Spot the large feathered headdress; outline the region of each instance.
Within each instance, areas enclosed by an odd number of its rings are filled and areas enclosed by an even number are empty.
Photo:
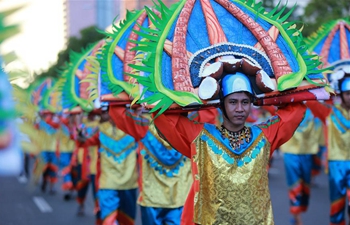
[[[333,89],[337,92],[339,92],[338,81],[346,76],[350,76],[350,18],[341,18],[343,19],[334,20],[324,24],[306,40],[310,47],[310,51],[315,53],[319,55],[321,60],[323,64],[332,68],[332,72],[327,72],[327,75]]]
[[[314,99],[329,99],[329,94],[324,87],[328,84],[326,79],[318,68],[321,63],[317,56],[307,54],[307,47],[295,23],[286,21],[291,11],[282,16],[286,6],[282,7],[282,11],[277,11],[278,6],[267,13],[261,4],[252,0],[182,0],[168,8],[160,1],[151,9],[147,7],[145,9],[152,26],[147,28],[140,26],[137,32],[143,38],[133,42],[138,45],[132,49],[143,56],[139,61],[141,65],[129,65],[136,70],[133,76],[140,83],[141,102],[154,111],[160,109],[160,114],[168,109],[180,108],[184,109],[189,107],[200,108],[211,104],[215,104],[219,101],[217,93],[220,88],[220,81],[227,74],[242,72],[250,79],[255,93],[256,104],[275,104]]]

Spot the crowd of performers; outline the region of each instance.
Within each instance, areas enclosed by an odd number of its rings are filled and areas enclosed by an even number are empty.
[[[40,154],[36,155],[32,178],[40,183],[41,190],[54,195],[57,190],[57,182],[60,177],[65,201],[75,196],[78,204],[77,215],[85,215],[84,207],[89,188],[92,192],[95,205],[96,224],[134,224],[137,206],[141,207],[142,224],[172,224],[189,223],[193,210],[198,210],[198,205],[206,204],[206,200],[199,196],[195,205],[185,203],[193,201],[195,189],[203,189],[203,195],[209,198],[214,195],[227,194],[227,189],[234,191],[238,188],[243,197],[238,202],[236,197],[232,203],[241,205],[243,201],[251,207],[255,206],[256,195],[251,195],[251,190],[245,195],[246,186],[237,185],[236,181],[242,179],[254,179],[259,180],[256,187],[262,199],[268,200],[269,193],[258,189],[262,185],[268,185],[267,176],[275,149],[283,152],[286,176],[289,189],[290,209],[295,224],[302,224],[300,214],[307,211],[313,178],[320,173],[323,167],[329,174],[330,190],[332,203],[331,210],[331,218],[340,221],[344,219],[346,188],[346,166],[347,154],[341,152],[341,146],[347,141],[347,137],[342,138],[337,122],[345,122],[346,110],[350,109],[350,100],[346,98],[350,91],[343,89],[341,95],[341,104],[311,102],[295,104],[278,109],[272,106],[250,108],[250,96],[244,92],[237,104],[246,115],[234,119],[233,125],[244,125],[245,120],[250,129],[245,126],[238,135],[227,130],[222,124],[235,113],[235,106],[225,105],[222,110],[212,109],[197,111],[186,114],[165,114],[155,119],[154,123],[150,123],[151,115],[143,112],[141,108],[129,109],[118,106],[104,106],[89,113],[65,114],[42,113],[34,126],[46,133]],[[242,176],[242,172],[238,173],[236,178],[222,179],[226,182],[217,183],[215,189],[222,190],[222,194],[195,184],[191,172],[198,176],[204,176],[212,166],[217,165],[210,155],[194,156],[192,145],[196,144],[207,148],[213,146],[200,144],[204,140],[210,140],[213,134],[232,140],[228,145],[246,145],[245,148],[251,148],[251,143],[259,143],[252,152],[237,162],[236,169],[242,169],[242,160],[255,164],[247,176]],[[259,209],[261,218],[273,220],[271,204],[267,202],[266,208]],[[256,154],[264,144],[270,147],[257,159]],[[191,167],[191,160],[204,160],[201,167]],[[331,143],[338,152],[326,151],[326,143]],[[292,138],[277,149],[278,143],[287,136]],[[263,178],[258,171],[262,167],[266,168]],[[215,219],[210,217],[215,215],[205,213],[208,218],[200,216],[209,220]],[[227,155],[225,160],[238,160]],[[329,164],[324,164],[325,157],[329,160]],[[242,220],[249,218],[244,214]],[[221,168],[226,171],[233,168]],[[211,176],[207,182],[212,183]],[[252,140],[257,137],[265,138]]]
[[[174,57],[176,62],[186,59],[186,42],[181,43],[184,20],[191,20],[189,7],[205,14],[210,44],[192,39],[193,63],[198,65],[200,58],[207,57],[211,60],[200,61],[204,64],[212,63],[215,57],[224,57],[226,53],[240,58],[226,71],[221,70],[220,81],[211,87],[219,92],[216,107],[204,107],[199,110],[165,110],[160,113],[146,110],[142,104],[117,104],[101,102],[100,106],[90,110],[52,112],[48,110],[39,111],[37,119],[33,114],[22,118],[21,131],[28,135],[29,140],[22,140],[22,148],[26,150],[33,149],[35,161],[31,177],[44,193],[55,194],[58,188],[62,188],[66,201],[76,195],[78,217],[85,214],[87,193],[92,189],[94,204],[95,224],[112,225],[135,225],[136,207],[140,207],[142,225],[169,224],[198,224],[273,225],[274,220],[269,188],[269,170],[273,164],[274,152],[279,151],[283,154],[288,192],[292,225],[302,225],[301,213],[307,212],[312,183],[323,167],[329,178],[330,208],[330,224],[346,225],[345,211],[349,198],[350,98],[350,70],[348,65],[339,71],[343,74],[337,81],[337,95],[328,101],[319,102],[316,88],[329,83],[317,83],[312,101],[294,93],[298,98],[278,104],[267,104],[258,108],[252,107],[257,97],[256,90],[260,88],[261,94],[267,94],[264,79],[272,79],[267,75],[253,84],[251,77],[262,75],[265,69],[278,75],[294,75],[293,79],[278,81],[279,89],[295,89],[306,95],[311,93],[294,85],[293,81],[299,79],[298,75],[314,75],[319,62],[313,57],[300,54],[285,54],[296,47],[293,42],[304,43],[297,37],[298,32],[289,32],[294,41],[290,40],[283,23],[269,27],[269,34],[259,27],[259,15],[272,17],[267,21],[276,24],[274,12],[268,15],[259,11],[253,13],[254,19],[248,18],[249,10],[242,12],[231,1],[211,1],[199,1],[204,8],[200,8],[193,1],[184,2],[161,12],[166,20],[168,11],[184,6],[172,44],[168,39],[157,56]],[[149,43],[132,40],[133,45],[140,44],[142,50],[146,50],[144,63],[162,61],[153,59],[155,41],[162,29],[150,35],[144,34]],[[254,32],[233,32],[223,29],[233,24],[222,24],[214,15],[214,7],[229,15],[226,20],[236,24],[237,20],[233,14],[242,20],[235,28]],[[132,48],[129,44],[123,51],[122,46],[112,47],[122,63],[114,65],[120,71]],[[4,149],[8,146],[12,137],[0,129],[0,147]],[[294,64],[303,63],[304,67],[287,67],[281,59],[284,53]],[[192,29],[205,20],[194,14],[195,23],[187,29]],[[243,33],[250,42],[240,43],[237,33]],[[179,69],[181,62],[161,71],[166,75],[168,70]],[[191,65],[195,75],[203,75],[196,65]],[[133,15],[129,14],[128,19],[137,14],[146,19],[146,11],[141,11]],[[148,10],[151,22],[155,22],[156,13]],[[253,64],[261,59],[259,74]],[[159,96],[150,103],[160,102],[162,93],[155,92]],[[176,93],[179,100],[183,94],[177,89],[169,94]],[[5,117],[1,113],[0,124],[6,124]],[[2,103],[4,99],[1,91],[0,96],[1,109],[5,108]],[[264,44],[267,57],[260,48],[260,44]],[[130,37],[135,38],[139,32],[134,30]],[[249,5],[241,3],[240,7],[252,9]],[[152,67],[147,67],[145,72],[151,74]],[[161,52],[171,46],[173,51]],[[116,32],[129,31],[125,27]],[[154,26],[147,26],[146,33]],[[187,32],[194,36],[199,32],[191,32]],[[147,52],[147,44],[153,48]],[[63,185],[57,188],[59,179]],[[209,46],[198,49],[201,44]],[[185,54],[178,53],[185,48]],[[139,83],[147,80],[141,77]],[[149,83],[159,81],[153,78]],[[153,66],[166,66],[170,63]],[[67,89],[80,89],[72,86]],[[221,29],[211,30],[224,25]],[[124,27],[130,23],[121,23]],[[117,43],[117,39],[109,43]],[[288,30],[296,29],[291,26]],[[350,216],[350,207],[347,212]]]

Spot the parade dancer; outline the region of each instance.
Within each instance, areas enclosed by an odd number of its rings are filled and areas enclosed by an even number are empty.
[[[90,181],[92,189],[93,198],[95,207],[94,210],[96,221],[95,225],[99,225],[102,224],[100,208],[99,209],[98,196],[97,198],[99,186],[98,182],[100,171],[100,157],[99,150],[100,146],[95,144],[90,144],[88,148],[89,152],[90,164],[89,170],[90,168]],[[87,115],[87,119],[86,123],[83,119],[83,123],[85,126],[86,132],[88,137],[93,137],[98,134],[99,130],[99,120],[96,112],[92,111]]]
[[[112,225],[116,223],[122,225],[133,225],[136,217],[137,191],[138,185],[137,156],[136,154],[137,144],[132,136],[128,135],[121,130],[111,121],[108,112],[108,106],[102,106],[101,120],[99,128],[99,139],[101,144],[100,149],[100,160],[101,170],[99,180],[98,200],[100,207],[103,225]]]
[[[290,212],[293,216],[291,223],[294,225],[302,225],[301,214],[302,213],[307,211],[309,203],[310,189],[312,174],[313,162],[313,158],[319,149],[319,139],[320,135],[323,135],[320,123],[316,123],[313,115],[310,109],[307,109],[304,118],[295,132],[291,139],[281,146],[280,148],[283,153],[287,182],[289,189]]]
[[[180,224],[183,207],[193,181],[191,174],[191,164],[189,159],[174,149],[158,135],[157,131],[153,123],[150,123],[150,118],[145,114],[141,116],[141,107],[135,110],[127,109],[123,106],[115,106],[111,105],[109,110],[109,114],[119,129],[120,129],[134,137],[136,141],[140,142],[141,146],[138,152],[139,174],[139,192],[138,203],[141,207],[141,212],[142,224],[146,225],[159,224]],[[203,111],[201,116],[197,113],[191,113],[189,116],[190,120],[216,123],[218,111],[213,109],[207,112]]]
[[[312,111],[315,116],[321,119],[321,120],[327,127],[326,139],[328,155],[328,171],[330,195],[331,206],[330,211],[330,224],[334,225],[337,224],[345,224],[345,215],[346,199],[349,199],[349,189],[350,187],[349,182],[350,180],[347,175],[350,171],[349,163],[350,161],[350,156],[347,151],[350,147],[349,141],[350,127],[350,119],[349,115],[350,107],[350,73],[344,72],[344,77],[338,81],[339,94],[340,98],[340,104],[327,105],[314,101],[308,101],[307,105]],[[347,215],[350,216],[350,208],[348,205]]]
[[[250,82],[244,74],[238,73],[227,75],[223,78],[221,92],[221,109],[223,113],[223,122],[220,128],[210,124],[195,124],[179,114],[166,113],[158,116],[154,121],[158,130],[172,146],[183,154],[192,159],[195,197],[187,200],[186,204],[193,205],[193,211],[184,211],[183,219],[185,224],[236,224],[274,224],[268,184],[268,174],[267,169],[270,157],[275,149],[288,140],[292,136],[302,119],[306,108],[302,103],[293,103],[279,109],[274,117],[259,126],[246,127],[245,123],[251,109],[253,94]]]
[[[71,161],[71,166],[73,182],[73,186],[77,192],[77,197],[76,199],[79,205],[78,208],[77,215],[81,216],[85,215],[85,202],[87,194],[91,180],[91,176],[90,171],[91,163],[90,148],[94,146],[99,146],[100,142],[99,141],[98,134],[97,130],[93,129],[86,129],[86,124],[80,124],[77,129],[76,146]],[[99,219],[96,220],[97,224]]]
[[[61,174],[63,177],[62,189],[65,193],[64,196],[64,200],[69,200],[71,197],[71,193],[74,189],[72,179],[70,165],[72,155],[75,147],[74,132],[75,127],[73,119],[74,116],[66,114],[63,114],[60,119],[60,128],[58,133],[59,147],[59,164],[61,169]]]
[[[39,157],[37,159],[35,167],[35,174],[42,174],[42,181],[41,188],[42,192],[45,192],[48,184],[49,184],[49,194],[55,194],[54,186],[58,179],[57,172],[58,174],[58,159],[57,155],[58,145],[58,141],[57,137],[59,125],[59,121],[57,115],[50,113],[41,113],[41,118],[38,124],[37,123],[37,128],[41,131],[46,133],[46,135],[42,137],[42,145],[43,149],[40,153]]]

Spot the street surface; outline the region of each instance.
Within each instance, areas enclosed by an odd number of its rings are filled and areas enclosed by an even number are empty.
[[[0,177],[0,225],[84,225],[94,225],[93,204],[92,197],[90,188],[86,202],[85,216],[80,217],[76,216],[77,204],[74,200],[64,201],[62,192],[59,185],[56,186],[57,194],[53,195],[41,192],[40,188],[29,181],[26,183],[21,183],[17,177]],[[270,188],[275,220],[275,225],[289,225],[290,221],[288,196],[282,155],[275,158],[270,171]],[[306,213],[302,215],[304,225],[325,225],[329,224],[329,205],[327,176],[323,173],[315,179],[316,185],[312,186],[309,209]],[[140,218],[140,213],[138,209],[136,225],[141,225]]]

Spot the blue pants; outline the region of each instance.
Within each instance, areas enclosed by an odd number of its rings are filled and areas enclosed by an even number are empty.
[[[141,210],[142,224],[145,225],[165,225],[163,224],[170,225],[180,225],[181,218],[183,207],[175,208],[163,208],[145,207],[141,206]]]
[[[330,214],[330,218],[331,224],[345,224],[345,217],[346,197],[350,197],[348,192],[350,188],[350,161],[328,161],[329,171],[329,186],[331,205]],[[350,215],[349,206],[348,208],[348,215]]]
[[[40,159],[42,160],[45,165],[45,168],[43,172],[43,176],[44,180],[47,180],[51,182],[51,183],[55,183],[57,182],[58,162],[55,152],[46,151],[42,151],[40,155]]]
[[[128,225],[134,224],[134,222],[136,215],[137,191],[137,189],[124,190],[120,190],[100,189],[98,192],[98,201],[100,206],[101,216],[102,220],[106,223],[105,221],[109,221],[111,222],[118,221],[119,224],[123,224]]]
[[[306,211],[309,203],[310,187],[312,170],[313,162],[313,155],[309,154],[305,154],[301,155],[296,154],[284,153],[284,160],[285,168],[286,172],[287,184],[289,188],[290,210],[291,214],[298,214]]]

